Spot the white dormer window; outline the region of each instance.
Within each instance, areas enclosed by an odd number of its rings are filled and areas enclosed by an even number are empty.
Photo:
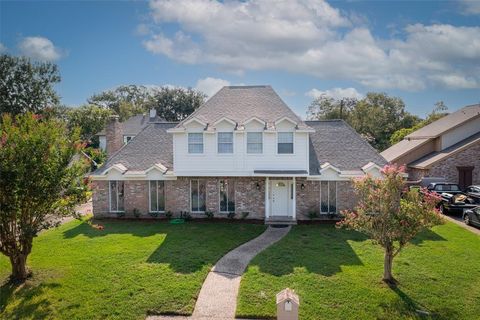
[[[231,132],[218,132],[217,136],[218,142],[218,153],[226,154],[230,154],[233,153],[233,133]]]
[[[247,132],[247,153],[250,154],[261,154],[263,151],[263,136],[262,132]]]
[[[126,144],[135,137],[133,136],[125,136],[123,137],[124,139],[124,144]]]
[[[293,154],[294,150],[293,133],[294,132],[279,132],[278,135],[278,145],[277,150],[278,154]]]
[[[195,154],[202,154],[204,149],[203,140],[203,133],[188,133],[188,153]]]

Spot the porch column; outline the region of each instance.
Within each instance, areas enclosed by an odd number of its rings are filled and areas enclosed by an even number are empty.
[[[268,197],[269,193],[269,177],[266,177],[265,188],[265,206],[264,204],[265,210],[265,218],[266,220],[269,216],[269,205],[270,205]]]
[[[296,218],[296,179],[297,178],[293,177],[293,199],[292,203],[293,209],[293,214],[292,214],[294,221]]]

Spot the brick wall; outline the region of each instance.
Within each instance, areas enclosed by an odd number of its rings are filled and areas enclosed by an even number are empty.
[[[457,167],[463,167],[474,166],[472,174],[472,180],[473,184],[480,184],[480,142],[470,147],[443,160],[436,163],[429,169],[422,169],[408,168],[409,180],[420,180],[423,176],[444,177],[449,182],[458,183],[459,175]]]
[[[314,210],[318,213],[320,210],[320,181],[310,181],[303,178],[299,179],[296,179],[296,195],[297,217],[298,220],[304,220],[309,219],[308,216],[309,211]],[[353,209],[356,202],[352,181],[337,181],[337,208],[338,212],[348,209]],[[302,184],[304,184],[304,190],[300,189]]]
[[[110,117],[106,127],[106,151],[108,158],[117,151],[124,145],[123,140],[123,134],[122,125],[119,121],[119,117],[115,115]]]
[[[180,177],[176,180],[165,181],[165,209],[178,215],[180,211],[190,211],[190,179],[204,179],[206,183],[206,207],[208,211],[214,212],[216,216],[222,216],[219,212],[219,180],[224,179],[215,177],[201,178],[190,178]],[[240,218],[243,212],[249,212],[248,219],[264,219],[265,205],[264,201],[265,195],[265,178],[249,177],[229,178],[229,180],[234,181],[235,187],[235,198],[236,218]],[[308,219],[308,211],[313,208],[319,211],[320,199],[320,182],[303,179],[296,179],[296,188],[297,219]],[[132,217],[134,208],[139,210],[143,217],[149,217],[149,194],[148,181],[130,181],[125,181],[125,195],[124,200],[126,217]],[[96,217],[116,217],[116,213],[109,213],[109,181],[93,181],[93,212]],[[353,208],[355,202],[351,181],[338,181],[337,186],[337,205],[339,210],[349,209]],[[194,217],[205,217],[202,213]],[[301,189],[302,182],[306,188]],[[256,189],[258,183],[260,190]]]

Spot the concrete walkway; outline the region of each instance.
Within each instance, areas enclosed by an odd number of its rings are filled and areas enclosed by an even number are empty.
[[[231,320],[235,318],[236,304],[237,297],[240,285],[241,277],[252,258],[262,251],[282,238],[289,232],[290,227],[282,228],[275,228],[269,227],[265,232],[256,238],[236,248],[228,253],[218,261],[209,273],[202,287],[196,303],[194,311],[191,317],[159,316],[151,316],[146,318],[149,320],[168,320],[190,319],[201,320],[205,319],[226,320]]]

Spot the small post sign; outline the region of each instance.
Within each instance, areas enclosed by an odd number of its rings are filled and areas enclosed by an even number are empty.
[[[276,296],[277,314],[277,320],[298,320],[299,302],[299,298],[297,294],[292,289],[286,288],[278,293]]]

